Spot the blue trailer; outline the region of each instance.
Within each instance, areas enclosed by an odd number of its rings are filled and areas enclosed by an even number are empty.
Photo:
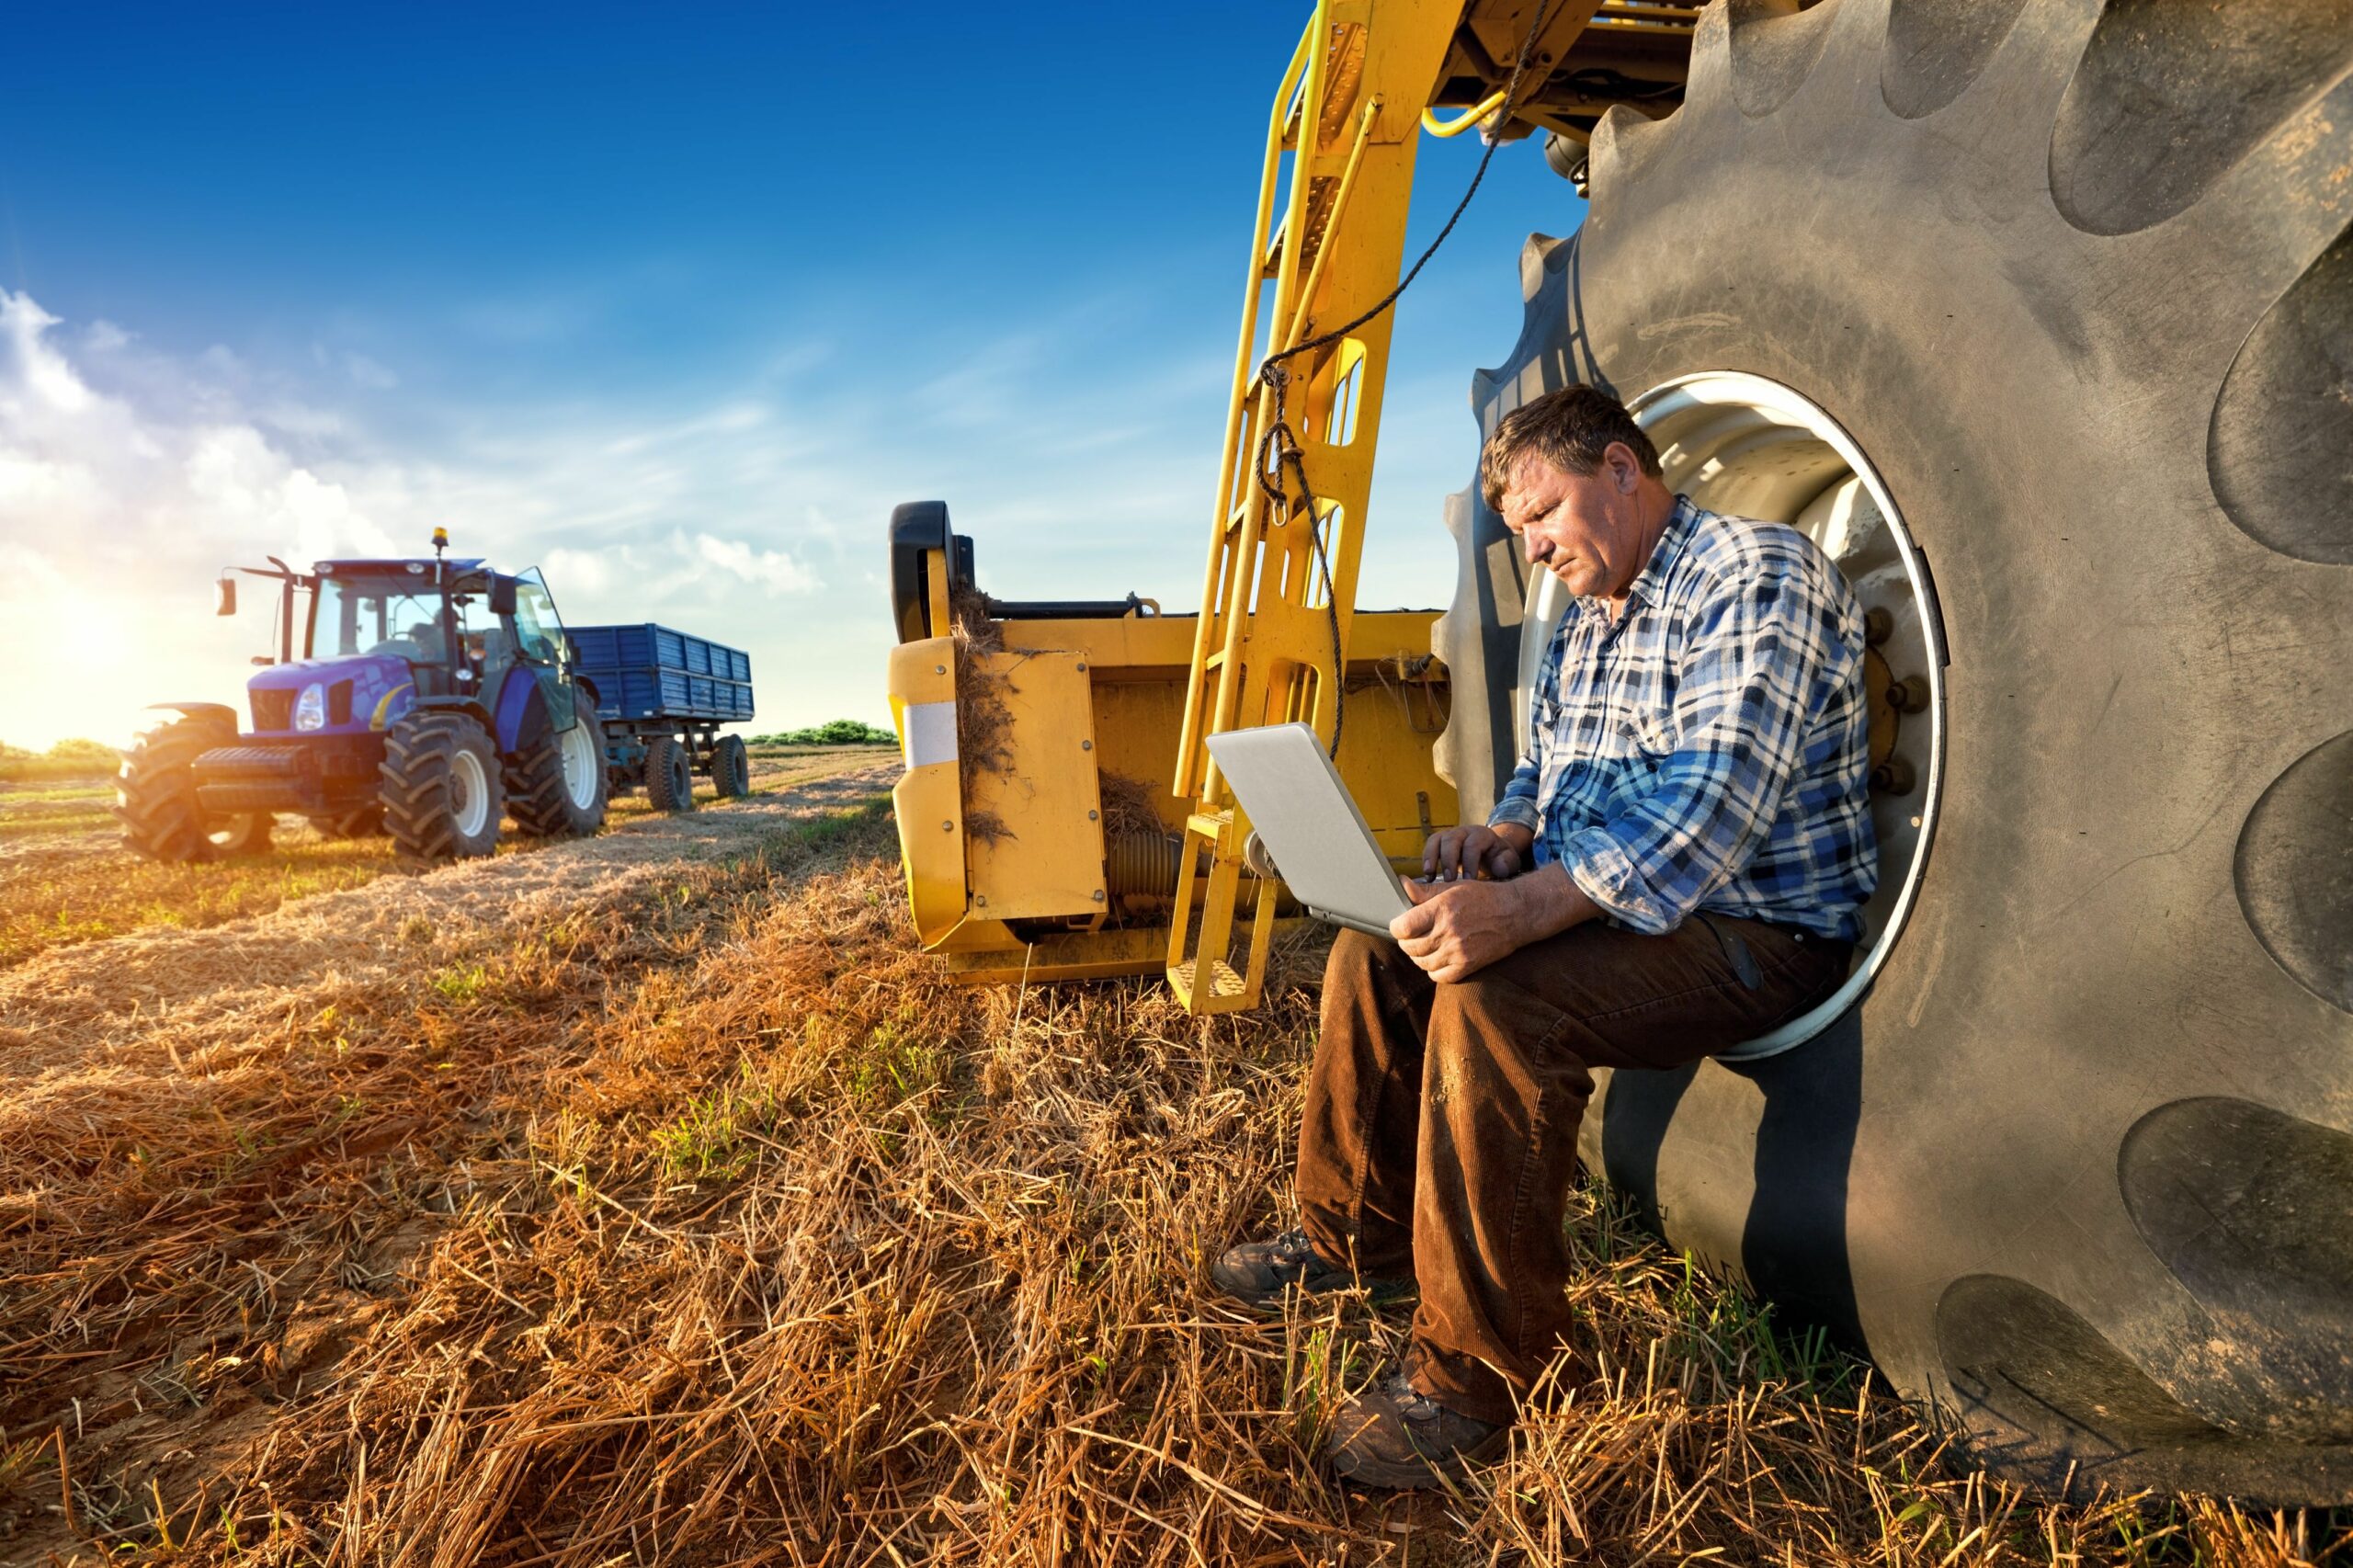
[[[748,756],[740,736],[719,734],[719,725],[752,720],[755,713],[749,657],[747,653],[654,623],[567,628],[579,679],[596,694],[610,786],[615,792],[642,786],[655,808],[673,812],[693,810],[692,775],[709,776],[722,798],[747,795],[750,788]]]

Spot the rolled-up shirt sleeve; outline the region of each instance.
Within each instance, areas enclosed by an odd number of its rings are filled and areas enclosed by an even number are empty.
[[[1501,797],[1488,818],[1487,825],[1492,828],[1508,824],[1523,827],[1534,835],[1540,827],[1539,790],[1540,767],[1531,756],[1522,756],[1507,782]]]
[[[1841,636],[1841,603],[1798,562],[1769,562],[1763,572],[1727,586],[1701,606],[1691,626],[1673,707],[1674,749],[1657,767],[1654,784],[1600,823],[1568,835],[1557,856],[1576,883],[1602,909],[1633,929],[1654,936],[1672,930],[1713,891],[1742,871],[1769,831],[1802,756],[1806,726],[1825,681],[1843,680],[1853,656]],[[1533,775],[1527,790],[1527,822],[1535,821]],[[1524,763],[1496,815],[1515,801]]]

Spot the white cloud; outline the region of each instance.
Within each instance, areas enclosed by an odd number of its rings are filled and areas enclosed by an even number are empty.
[[[0,573],[0,668],[40,668],[62,650],[104,642],[69,682],[0,682],[0,737],[28,744],[81,733],[120,741],[158,698],[238,700],[249,655],[264,648],[275,599],[254,584],[236,620],[214,620],[208,581],[222,565],[352,554],[423,554],[434,526],[449,528],[455,551],[512,570],[540,564],[567,620],[576,624],[659,620],[749,651],[764,678],[761,725],[883,715],[882,678],[892,630],[881,594],[886,518],[896,503],[938,495],[976,543],[982,584],[1003,597],[1113,598],[1131,589],[1188,609],[1208,531],[1224,379],[1221,355],[1197,346],[1156,365],[1106,361],[1106,340],[1157,341],[1082,301],[1040,322],[1006,321],[963,343],[926,336],[919,356],[888,342],[847,363],[829,347],[860,324],[829,317],[806,342],[749,345],[741,374],[659,392],[631,377],[474,403],[476,381],[441,389],[426,371],[398,377],[397,401],[381,396],[392,370],[324,335],[277,358],[224,346],[176,357],[131,326],[62,324],[28,296],[0,291],[0,548],[42,567]],[[463,333],[418,342],[420,366],[462,358]],[[549,321],[587,306],[577,295],[548,301]]]
[[[745,583],[762,585],[779,593],[796,594],[811,592],[820,586],[816,575],[784,551],[758,550],[742,540],[722,540],[703,532],[695,535],[694,547],[699,559]]]
[[[400,385],[400,378],[392,370],[368,356],[355,352],[345,355],[345,366],[351,380],[358,385],[373,390],[388,390]]]

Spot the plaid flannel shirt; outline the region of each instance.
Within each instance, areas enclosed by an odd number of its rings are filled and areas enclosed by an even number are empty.
[[[1538,864],[1558,862],[1608,915],[1643,933],[1665,934],[1698,909],[1768,921],[1847,940],[1859,936],[1859,909],[1876,885],[1877,858],[1867,799],[1868,714],[1862,682],[1863,616],[1843,576],[1808,539],[1788,527],[1719,517],[1678,495],[1666,528],[1614,622],[1601,600],[1572,598],[1530,695],[1528,746],[1489,822],[1530,828]]]

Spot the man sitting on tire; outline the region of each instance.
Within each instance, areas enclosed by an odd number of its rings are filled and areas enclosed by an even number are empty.
[[[1863,612],[1836,566],[1793,528],[1717,517],[1665,489],[1654,445],[1614,398],[1578,385],[1538,398],[1502,419],[1482,456],[1482,488],[1534,566],[1552,572],[1573,596],[1534,687],[1526,751],[1490,821],[1434,835],[1413,908],[1392,924],[1392,942],[1343,931],[1329,959],[1295,1176],[1303,1228],[1228,1251],[1211,1270],[1217,1286],[1255,1307],[1278,1307],[1288,1290],[1419,1288],[1404,1367],[1349,1403],[1327,1449],[1336,1471],[1363,1484],[1425,1487],[1497,1450],[1570,1325],[1564,1212],[1593,1068],[1672,1070],[1761,1035],[1824,1000],[1844,980],[1877,865],[1868,811]]]

